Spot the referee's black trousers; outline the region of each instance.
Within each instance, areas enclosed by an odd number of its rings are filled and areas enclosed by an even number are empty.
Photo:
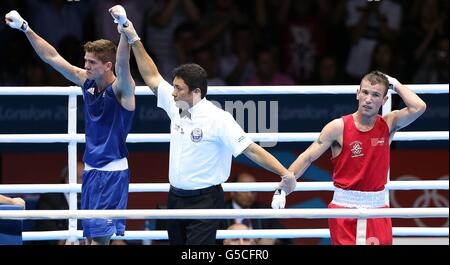
[[[216,245],[216,235],[221,219],[174,219],[172,220],[168,220],[168,225],[169,245]],[[207,188],[193,191],[181,190],[171,187],[168,196],[168,209],[224,209],[224,195],[222,186],[218,185]]]

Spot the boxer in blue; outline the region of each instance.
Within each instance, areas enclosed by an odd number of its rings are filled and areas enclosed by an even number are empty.
[[[131,76],[129,67],[130,47],[127,42],[127,38],[122,34],[118,47],[109,40],[98,40],[84,44],[85,56],[85,64],[83,69],[70,64],[52,46],[33,31],[17,11],[14,10],[5,15],[5,22],[12,28],[20,30],[25,34],[33,48],[42,60],[47,63],[69,80],[78,86],[82,87],[84,102],[86,147],[83,159],[85,164],[82,180],[81,209],[125,209],[127,205],[128,195],[129,174],[127,158],[128,152],[126,145],[126,138],[130,130],[135,111],[135,83]],[[88,238],[88,243],[95,245],[100,244],[105,245],[109,244],[112,234],[123,235],[125,230],[125,220],[113,219],[83,219],[83,235]],[[114,66],[117,75],[114,74]]]

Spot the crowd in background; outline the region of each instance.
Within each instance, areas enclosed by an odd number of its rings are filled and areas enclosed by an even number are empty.
[[[1,0],[0,10],[3,15],[16,8],[28,22],[30,27],[55,47],[71,63],[82,68],[84,63],[82,46],[85,42],[102,38],[118,42],[119,35],[108,11],[111,6],[120,4],[124,6],[140,37],[166,80],[171,80],[171,71],[177,65],[190,62],[198,63],[208,71],[210,85],[315,85],[356,84],[366,72],[376,69],[398,78],[404,84],[427,83],[449,83],[448,0],[382,0],[378,1],[356,0],[127,0],[81,0],[77,1],[57,0]],[[58,73],[40,61],[21,32],[8,28],[3,22],[0,26],[0,86],[65,86],[71,84]],[[257,208],[255,193],[234,193],[229,203],[229,208]],[[221,229],[232,229],[236,224],[249,228],[278,228],[279,224],[262,222],[258,220],[228,220]],[[131,62],[132,74],[138,85],[144,85],[135,62]],[[61,194],[59,199],[67,209],[65,196]],[[64,223],[60,228],[64,230],[68,224]],[[45,197],[39,205],[45,205]]]
[[[368,71],[377,69],[396,77],[404,83],[448,83],[449,76],[448,39],[448,0],[384,0],[378,1],[356,0],[242,0],[81,0],[77,1],[55,0],[6,0],[0,2],[0,10],[4,15],[12,9],[17,9],[35,31],[47,40],[72,64],[83,67],[83,44],[88,41],[103,38],[118,42],[119,35],[107,9],[116,4],[123,5],[147,49],[155,60],[162,74],[166,79],[171,80],[171,70],[177,65],[188,62],[194,62],[203,66],[209,74],[209,85],[293,85],[354,84]],[[58,86],[71,85],[63,77],[39,61],[21,32],[12,30],[3,23],[0,27],[0,50],[2,61],[0,72],[0,86]],[[136,65],[132,61],[133,75],[139,85],[143,84]]]

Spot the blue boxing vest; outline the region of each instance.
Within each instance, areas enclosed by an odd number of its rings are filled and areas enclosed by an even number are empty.
[[[111,85],[110,85],[100,93],[96,93],[96,85],[94,80],[87,79],[82,88],[84,99],[85,132],[86,142],[86,146],[83,161],[92,167],[99,168],[113,161],[127,157],[128,153],[126,145],[126,138],[131,128],[135,111],[127,111],[118,101]]]

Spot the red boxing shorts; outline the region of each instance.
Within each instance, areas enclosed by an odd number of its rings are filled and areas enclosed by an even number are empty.
[[[365,220],[360,220],[360,225],[359,229],[365,230],[366,236],[366,245],[392,245],[392,223],[391,218],[373,218],[368,220],[364,223]],[[357,245],[357,225],[358,219],[352,218],[330,218],[328,220],[331,237],[331,241],[332,245]],[[328,208],[344,208],[348,208],[331,203],[328,206]],[[389,208],[388,206],[383,208]]]

